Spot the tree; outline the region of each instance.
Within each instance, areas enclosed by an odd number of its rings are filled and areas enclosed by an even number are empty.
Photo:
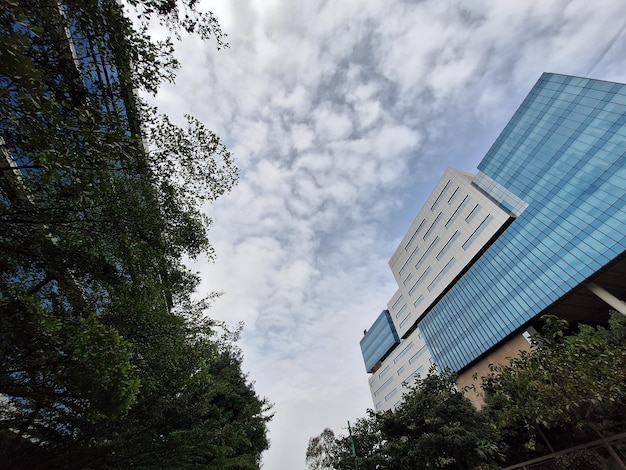
[[[623,374],[626,369],[626,320],[622,314],[612,313],[610,321],[610,329],[579,324],[577,333],[568,334],[568,323],[553,316],[544,316],[545,325],[541,334],[532,337],[533,349],[511,360],[509,365],[492,366],[492,374],[482,379],[488,407],[495,418],[499,427],[507,432],[511,429],[521,427],[528,430],[528,434],[521,440],[519,435],[510,443],[513,448],[523,445],[530,449],[543,445],[549,450],[561,448],[596,439],[615,432],[622,431],[626,409],[626,381]]]
[[[367,417],[358,419],[351,427],[352,435],[352,442],[349,435],[335,435],[333,431],[327,428],[320,435],[309,440],[306,456],[307,465],[312,470],[353,470],[355,466],[355,460],[360,470],[373,470],[384,467],[386,457],[381,452],[382,439],[377,423],[377,415],[370,411]],[[352,452],[352,443],[354,443],[356,459]]]
[[[258,468],[260,454],[267,446],[265,426],[270,417],[266,400],[258,398],[241,370],[241,356],[234,343],[237,335],[218,336],[222,326],[201,318],[208,303],[189,300],[199,279],[182,264],[185,257],[214,256],[206,234],[210,221],[199,212],[202,201],[213,200],[231,189],[238,176],[232,158],[217,136],[190,116],[186,128],[179,128],[138,99],[135,89],[155,93],[162,80],[173,80],[176,67],[171,40],[152,41],[146,23],[156,18],[178,35],[181,30],[214,37],[224,47],[221,30],[212,14],[200,12],[196,1],[131,0],[124,6],[113,0],[1,0],[0,27],[0,216],[0,365],[0,451],[5,465],[16,468],[49,467],[114,467],[124,460],[134,465],[179,468],[173,462],[223,468]],[[135,23],[126,15],[131,10],[139,16]]]
[[[309,439],[306,454],[306,462],[309,469],[314,470],[332,470],[337,468],[338,462],[338,448],[339,444],[335,435],[331,429],[325,428],[320,435]]]
[[[155,357],[149,359],[143,378],[147,389],[134,408],[109,430],[99,430],[89,443],[88,454],[93,454],[95,449],[109,468],[142,467],[162,468],[251,469],[259,468],[261,452],[268,448],[266,424],[272,416],[267,413],[270,407],[266,400],[259,398],[241,370],[242,354],[234,344],[237,333],[225,332],[221,338],[216,337],[214,322],[201,318],[189,320],[184,330],[173,327],[160,344],[154,346]],[[168,354],[167,358],[160,357],[159,350]],[[115,434],[115,441],[104,439]],[[93,449],[94,440],[98,447]]]
[[[386,413],[379,416],[379,424],[383,438],[386,443],[385,451],[392,465],[388,468],[402,469],[437,468],[455,468],[462,469],[473,468],[481,464],[491,464],[496,462],[500,455],[495,431],[464,395],[456,387],[456,376],[449,369],[438,373],[434,367],[424,379],[418,378],[397,409],[392,413]]]
[[[419,378],[394,412],[370,413],[369,417],[357,421],[354,432],[359,468],[394,470],[440,468],[497,468],[503,463],[512,464],[624,431],[626,420],[626,318],[620,313],[612,312],[608,327],[579,325],[576,332],[570,332],[568,323],[553,316],[544,317],[545,325],[541,335],[532,336],[533,349],[521,353],[505,365],[491,365],[491,374],[481,379],[487,405],[481,410],[476,410],[457,388],[455,374],[448,370],[439,373],[433,368],[425,378]],[[348,438],[326,429],[320,436],[310,439],[307,451],[307,463],[312,470],[353,469]],[[593,449],[559,457],[556,462],[564,468],[590,468],[603,464],[605,459]],[[616,452],[610,444],[604,447],[615,458]]]
[[[496,430],[482,414],[456,389],[455,375],[448,370],[438,373],[434,367],[424,379],[418,378],[399,406],[392,412],[370,412],[368,417],[356,421],[353,431],[359,470],[387,469],[391,470],[440,468],[465,469],[479,467],[486,468],[497,463],[502,457]],[[347,436],[335,436],[333,432],[327,429],[320,436],[310,439],[307,451],[307,463],[312,470],[341,469],[354,469],[354,461],[350,452],[350,443]]]

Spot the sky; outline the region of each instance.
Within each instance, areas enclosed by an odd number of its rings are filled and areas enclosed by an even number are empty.
[[[307,442],[328,427],[346,435],[347,420],[354,421],[373,407],[359,345],[364,329],[369,328],[397,288],[387,262],[424,202],[448,166],[472,172],[543,71],[626,82],[626,25],[622,0],[476,0],[368,1],[358,0],[213,0],[206,5],[217,15],[231,47],[218,51],[215,45],[186,36],[175,48],[182,66],[175,84],[164,86],[154,101],[162,111],[181,123],[186,112],[197,117],[221,137],[235,157],[240,177],[234,190],[204,209],[214,222],[208,236],[217,253],[216,261],[197,260],[192,267],[202,275],[199,293],[224,292],[207,314],[230,324],[246,322],[240,343],[245,356],[244,368],[258,393],[273,403],[275,416],[269,426],[271,447],[263,456],[265,470],[304,470]]]

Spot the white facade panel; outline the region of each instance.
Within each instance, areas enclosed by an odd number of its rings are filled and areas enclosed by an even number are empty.
[[[392,315],[395,327],[400,337],[405,336],[428,307],[463,270],[489,240],[493,237],[509,218],[509,214],[472,184],[473,175],[453,169],[448,169],[418,214],[390,261],[389,265],[399,286],[397,295],[403,297],[403,303],[407,305],[405,312],[397,317]]]
[[[407,392],[417,376],[424,377],[428,372],[432,364],[430,351],[428,349],[417,327],[405,340],[404,339],[385,360],[380,368],[369,379],[369,383],[375,411],[384,411],[394,409],[401,401],[402,396]]]
[[[453,169],[448,169],[412,223],[403,239],[389,261],[389,265],[398,284],[398,289],[389,301],[388,309],[398,334],[402,339],[369,380],[375,410],[392,410],[401,402],[401,398],[418,375],[425,377],[432,364],[431,355],[421,336],[417,322],[424,312],[446,289],[511,217],[513,213],[524,209],[507,194],[501,194],[491,181],[481,176],[480,183],[485,187],[480,189],[473,183],[474,175]],[[504,210],[499,204],[504,200],[517,211]]]

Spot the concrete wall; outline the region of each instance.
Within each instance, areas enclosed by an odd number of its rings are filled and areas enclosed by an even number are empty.
[[[465,387],[475,385],[476,391],[469,390],[464,394],[478,409],[483,406],[482,390],[480,387],[480,378],[490,374],[489,365],[492,364],[500,365],[509,363],[511,358],[518,356],[520,351],[527,351],[531,348],[530,344],[522,334],[517,334],[490,352],[481,359],[459,375],[457,382],[457,386],[461,389]],[[474,374],[478,376],[477,380],[472,379]]]

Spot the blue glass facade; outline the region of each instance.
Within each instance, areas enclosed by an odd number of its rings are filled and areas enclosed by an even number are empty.
[[[523,200],[528,206],[420,322],[419,326],[438,366],[460,370],[534,317],[544,309],[626,250],[626,85],[554,74],[543,74],[478,167],[480,171]]]
[[[386,354],[400,342],[399,338],[388,310],[383,310],[370,329],[364,336],[360,342],[360,344],[367,372],[371,372],[379,361],[384,358]]]

